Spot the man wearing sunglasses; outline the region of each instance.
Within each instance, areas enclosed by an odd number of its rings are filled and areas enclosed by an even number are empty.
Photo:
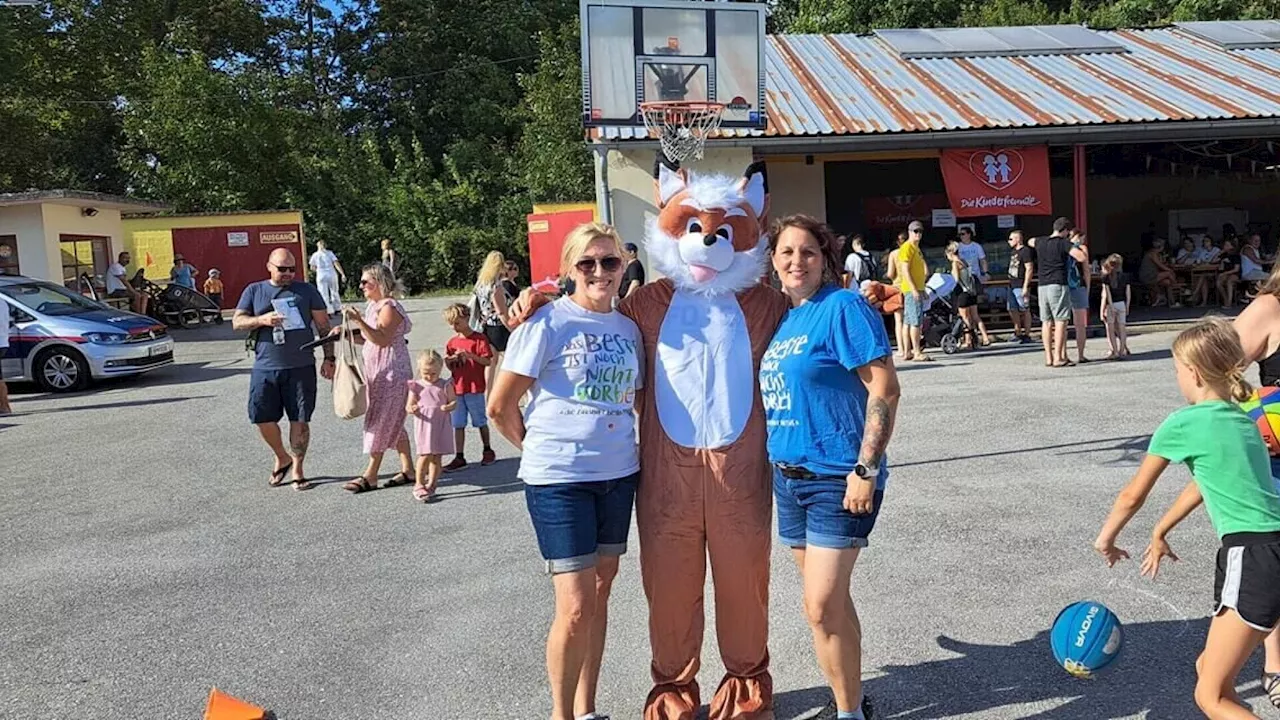
[[[317,382],[313,349],[302,349],[303,345],[330,332],[329,317],[325,300],[313,285],[295,279],[298,265],[292,253],[280,247],[272,252],[267,263],[269,279],[252,283],[244,289],[233,317],[233,329],[248,332],[255,351],[255,361],[251,375],[248,408],[250,421],[256,425],[263,439],[276,457],[269,481],[270,486],[279,486],[292,471],[292,484],[296,490],[310,489],[303,468],[310,440],[309,422],[316,403]],[[335,364],[333,345],[324,345],[325,357],[319,374],[326,380],[333,379]],[[287,416],[290,423],[288,451],[284,446],[279,421]]]

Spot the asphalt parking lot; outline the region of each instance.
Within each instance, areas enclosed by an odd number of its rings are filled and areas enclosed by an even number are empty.
[[[271,458],[244,417],[249,362],[230,326],[176,332],[178,364],[138,380],[111,383],[76,396],[50,396],[19,387],[13,415],[0,422],[0,718],[199,718],[212,685],[272,710],[283,720],[546,718],[549,712],[542,645],[553,604],[515,474],[516,453],[495,434],[499,463],[447,475],[438,505],[415,504],[407,487],[351,496],[339,486],[362,468],[359,423],[336,420],[322,388],[307,470],[317,488],[304,493],[266,486]],[[1181,558],[1153,582],[1140,578],[1134,561],[1109,572],[1090,546],[1113,498],[1140,461],[1149,433],[1180,403],[1167,350],[1172,333],[1150,333],[1133,338],[1134,360],[1046,370],[1036,349],[1004,345],[903,368],[904,397],[891,449],[892,475],[879,524],[854,574],[854,594],[864,626],[867,686],[885,718],[1189,719],[1198,716],[1190,692],[1211,605],[1215,537],[1202,511],[1170,537]],[[829,696],[813,658],[790,554],[775,546],[771,617],[771,648],[779,719],[806,717]],[[633,538],[614,592],[599,708],[617,720],[637,718],[648,688],[646,614]],[[1093,681],[1073,680],[1052,661],[1046,631],[1060,608],[1080,598],[1104,601],[1125,623],[1125,650],[1115,666]],[[1167,476],[1121,540],[1137,556],[1152,525],[1189,478],[1181,468]],[[413,300],[412,348],[441,347],[450,332],[438,315],[444,300]],[[700,680],[707,701],[723,672],[709,633]],[[1257,658],[1242,674],[1241,691],[1265,717],[1276,714],[1260,698]],[[1104,356],[1103,341],[1092,340],[1093,356]]]

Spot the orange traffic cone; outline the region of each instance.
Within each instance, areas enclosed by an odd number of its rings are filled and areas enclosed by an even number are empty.
[[[233,697],[213,688],[210,694],[204,720],[264,720],[266,712],[262,709]]]

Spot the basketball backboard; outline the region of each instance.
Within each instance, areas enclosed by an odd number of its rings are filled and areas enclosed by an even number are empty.
[[[764,49],[766,7],[764,3],[691,0],[581,0],[583,119],[586,126],[616,125],[644,127],[638,106],[643,102],[666,101],[711,102],[725,105],[722,127],[761,128],[766,127]]]

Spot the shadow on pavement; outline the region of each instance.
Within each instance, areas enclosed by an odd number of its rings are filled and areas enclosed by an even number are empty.
[[[1140,446],[1144,452],[1149,440],[1150,435],[1139,435],[1048,445],[1030,448],[1025,448],[966,455],[958,455],[942,458],[901,463],[891,463],[890,468],[898,468],[945,463],[960,460],[978,459],[1026,453],[1036,453],[1049,450],[1080,447],[1108,443],[1116,443],[1113,447],[1106,447],[1093,450],[1083,450],[1079,452],[1097,452],[1112,449],[1131,452],[1133,448]]]
[[[55,413],[90,410],[115,409],[164,405],[192,400],[213,398],[213,395],[202,395],[199,396],[174,397],[124,401],[77,405],[72,406],[15,412],[14,416],[51,414]]]
[[[1143,716],[1149,720],[1183,720],[1200,716],[1192,697],[1196,678],[1194,664],[1203,647],[1209,619],[1205,618],[1129,624],[1123,626],[1124,648],[1115,663],[1090,681],[1072,678],[1052,658],[1047,630],[1011,645],[970,644],[939,635],[937,645],[958,657],[903,666],[884,666],[883,675],[865,682],[866,693],[872,697],[880,717],[908,720],[957,716],[976,716],[1006,706],[1030,703],[1055,704],[1032,715],[1018,715],[1039,720],[1078,720],[1088,718]],[[1258,653],[1239,675],[1238,683],[1252,686],[1240,695],[1246,699],[1262,696],[1257,680],[1262,669]],[[806,698],[816,689],[781,694],[779,701]]]

